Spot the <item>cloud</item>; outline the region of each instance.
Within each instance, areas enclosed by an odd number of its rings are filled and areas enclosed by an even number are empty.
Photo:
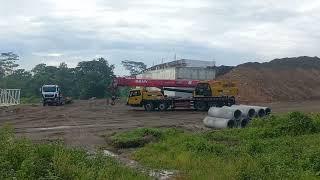
[[[39,52],[35,52],[31,54],[35,56],[48,57],[59,57],[63,56],[63,54],[57,53],[47,53]]]
[[[28,1],[16,0],[0,0],[0,51],[16,51],[21,57],[22,66],[29,68],[38,63],[56,61],[57,58],[73,65],[82,60],[89,60],[99,55],[106,57],[112,64],[116,64],[125,59],[139,60],[151,65],[164,59],[171,60],[176,53],[178,57],[209,60],[215,59],[218,64],[224,64],[233,65],[241,63],[249,59],[263,61],[281,57],[307,55],[312,56],[320,56],[317,46],[320,42],[320,3],[312,0],[285,0],[281,1],[271,0],[265,1],[255,0],[245,1],[231,0],[227,1],[221,0],[187,0],[183,1],[173,0],[152,1],[148,0],[67,0],[32,0]],[[118,67],[119,75],[121,70]]]

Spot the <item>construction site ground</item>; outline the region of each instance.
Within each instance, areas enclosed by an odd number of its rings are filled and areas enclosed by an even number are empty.
[[[17,135],[29,138],[36,142],[43,142],[60,140],[68,145],[87,148],[85,149],[93,150],[100,146],[106,144],[104,136],[109,135],[115,132],[128,130],[141,127],[173,127],[182,128],[187,130],[198,131],[209,130],[203,127],[202,121],[207,112],[200,112],[189,110],[180,110],[164,112],[146,112],[141,108],[131,108],[122,103],[114,106],[108,105],[107,100],[90,100],[88,101],[76,101],[72,104],[63,106],[49,106],[44,107],[39,104],[29,105],[23,105],[7,107],[0,107],[0,125],[10,124],[13,127]],[[294,111],[313,112],[320,112],[320,101],[306,101],[304,102],[283,102],[267,104],[256,104],[259,105],[266,105],[272,108],[274,113],[282,113]]]

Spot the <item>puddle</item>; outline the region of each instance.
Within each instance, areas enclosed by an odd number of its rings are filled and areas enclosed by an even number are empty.
[[[119,156],[110,151],[106,150],[102,151],[104,152],[104,155],[111,157],[117,157]]]
[[[151,171],[149,172],[149,176],[155,177],[156,179],[163,180],[168,180],[173,178],[177,173],[177,172],[165,170],[160,170],[162,171]]]
[[[121,157],[118,155],[110,151],[106,150],[104,150],[104,155],[115,158],[116,159],[120,162],[131,168],[135,169],[150,176],[155,178],[159,180],[166,180],[171,179],[176,175],[179,173],[177,171],[161,170],[157,170],[146,168],[142,166],[136,161]]]
[[[56,126],[52,127],[40,128],[31,128],[27,130],[32,131],[39,131],[54,130],[59,130],[66,129],[79,128],[90,127],[94,127],[97,125],[84,125],[82,126]]]

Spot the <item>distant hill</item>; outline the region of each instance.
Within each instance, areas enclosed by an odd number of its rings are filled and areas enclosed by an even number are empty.
[[[305,56],[301,57],[277,59],[264,63],[248,63],[242,64],[234,68],[229,72],[217,78],[231,80],[238,82],[240,94],[238,98],[240,101],[251,102],[265,102],[288,101],[298,101],[320,99],[320,58],[316,57],[308,57]]]

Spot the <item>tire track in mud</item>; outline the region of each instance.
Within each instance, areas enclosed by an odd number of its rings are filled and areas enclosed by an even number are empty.
[[[19,136],[26,136],[36,141],[60,139],[65,140],[66,144],[83,146],[87,146],[91,148],[97,145],[103,145],[106,141],[100,136],[124,130],[128,130],[140,127],[183,127],[190,124],[201,124],[202,118],[206,115],[204,113],[189,111],[150,112],[146,112],[139,108],[131,108],[122,104],[118,104],[114,106],[107,105],[106,100],[95,100],[93,101],[76,101],[72,104],[58,107],[52,106],[47,106],[23,105],[9,108],[5,110],[0,110],[0,124],[10,123],[12,125]]]

